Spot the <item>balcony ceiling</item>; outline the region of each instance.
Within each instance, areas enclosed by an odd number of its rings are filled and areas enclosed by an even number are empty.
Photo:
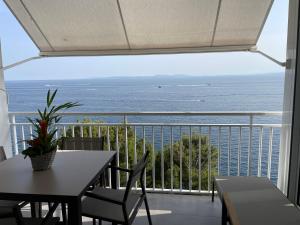
[[[229,51],[239,51],[248,50],[255,47],[273,2],[273,0],[4,0],[8,6],[27,32],[40,51],[42,56],[98,55],[149,54],[180,53]]]

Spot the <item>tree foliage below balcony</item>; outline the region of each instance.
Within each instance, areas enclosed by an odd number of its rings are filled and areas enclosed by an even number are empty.
[[[201,190],[208,190],[208,175],[209,167],[212,176],[216,175],[217,169],[218,149],[212,145],[210,147],[210,153],[211,157],[209,157],[209,152],[208,137],[204,135],[193,134],[191,140],[192,148],[189,147],[190,143],[189,136],[183,133],[181,140],[174,141],[172,146],[169,144],[163,144],[163,152],[161,148],[157,149],[150,143],[146,140],[144,149],[150,151],[148,164],[146,169],[147,183],[146,182],[147,188],[153,188],[153,173],[155,173],[155,188],[162,188],[162,178],[161,174],[162,164],[162,159],[164,162],[164,189],[171,189],[171,148],[173,152],[173,189],[180,189],[180,164],[182,165],[182,189],[189,189],[190,185],[189,180],[190,176],[192,181],[191,186],[193,190],[199,190],[199,185],[201,182]],[[134,164],[135,159],[139,160],[143,154],[144,148],[143,138],[138,135],[135,136],[134,128],[127,126],[128,148],[128,163],[130,168]],[[116,137],[117,127],[103,127],[102,125],[100,135],[104,137],[104,150],[108,150],[109,145],[111,150],[117,150]],[[119,157],[120,167],[126,168],[125,127],[126,126],[118,127],[118,137]],[[91,131],[92,137],[99,137],[99,129],[97,125],[91,127]],[[90,130],[89,126],[82,126],[83,137],[90,137]],[[74,126],[74,133],[75,137],[81,137],[80,131],[82,129],[78,126]],[[121,187],[126,185],[126,175],[121,173],[120,178]],[[79,123],[103,123],[103,121],[93,121],[89,119],[84,119]],[[72,137],[72,130],[70,126],[66,131],[66,137]],[[109,132],[109,142],[107,138],[107,132]],[[180,156],[182,153],[182,161],[180,162]],[[211,158],[210,168],[209,166],[209,158]],[[199,152],[199,148],[201,151],[201,159]],[[201,139],[201,147],[199,145]],[[200,160],[201,161],[200,168],[199,165]],[[136,148],[135,145],[135,138],[136,140]],[[154,148],[154,155],[153,152],[153,146]]]

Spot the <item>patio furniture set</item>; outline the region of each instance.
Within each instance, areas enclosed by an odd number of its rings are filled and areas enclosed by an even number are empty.
[[[88,217],[93,219],[93,224],[104,221],[108,221],[114,224],[132,224],[141,205],[145,203],[149,224],[152,225],[144,184],[144,177],[145,169],[149,152],[145,152],[139,162],[130,169],[119,168],[116,164],[116,151],[95,151],[103,148],[103,140],[98,138],[63,138],[62,150],[57,152],[55,160],[51,169],[38,172],[32,170],[29,160],[24,160],[22,156],[18,155],[7,160],[3,147],[0,148],[0,225],[54,225],[58,224],[73,225],[82,225],[82,216]],[[128,173],[128,179],[125,190],[117,189],[117,171]],[[111,188],[104,185],[99,182],[106,170],[111,170]],[[30,205],[31,213],[30,217],[23,216],[22,207]],[[48,211],[46,215],[43,215],[41,208],[42,203],[48,203]],[[62,212],[62,218],[54,216],[54,213],[60,205]],[[140,182],[141,186],[141,191],[133,190],[136,182]]]

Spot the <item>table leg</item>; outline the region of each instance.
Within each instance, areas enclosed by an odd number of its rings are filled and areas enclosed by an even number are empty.
[[[41,218],[42,216],[42,203],[40,202],[30,202],[31,213],[31,217],[34,218]]]
[[[226,225],[227,223],[227,210],[224,200],[222,200],[222,225]]]
[[[79,198],[75,198],[68,202],[68,224],[71,225],[82,225],[81,207],[81,199]]]
[[[117,158],[116,154],[113,158],[113,160],[111,162],[112,169],[111,170],[111,181],[112,187],[113,189],[117,189],[117,170],[113,168],[117,166]]]
[[[31,217],[34,218],[36,218],[37,213],[36,212],[36,203],[32,202],[30,204],[31,213]]]

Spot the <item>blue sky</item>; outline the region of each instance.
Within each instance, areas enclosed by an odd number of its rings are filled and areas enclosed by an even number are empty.
[[[239,75],[263,73],[284,72],[283,68],[257,54],[249,53],[204,53],[200,54],[163,55],[141,56],[117,56],[95,57],[80,57],[58,58],[44,59],[30,62],[12,69],[5,71],[5,80],[36,80],[59,79],[73,79],[118,76],[138,76],[183,74],[200,76],[221,75],[231,74],[232,75]],[[4,66],[29,57],[38,55],[38,50],[33,43],[1,0],[0,3],[0,36],[1,40]],[[270,14],[260,38],[258,45],[259,49],[281,61],[285,61],[286,51],[286,43],[288,16],[288,0],[275,0]]]

